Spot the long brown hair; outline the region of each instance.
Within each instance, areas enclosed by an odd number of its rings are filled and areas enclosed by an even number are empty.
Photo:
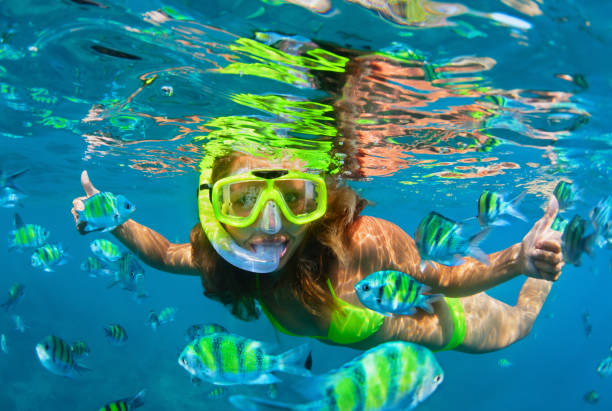
[[[310,225],[302,244],[288,263],[283,275],[273,283],[258,290],[256,284],[256,274],[242,270],[228,263],[216,253],[203,231],[199,223],[191,229],[190,241],[192,248],[192,257],[200,269],[204,295],[219,301],[231,310],[233,315],[244,320],[255,320],[259,315],[255,300],[262,293],[277,295],[279,291],[285,292],[290,291],[297,300],[310,312],[315,315],[320,315],[322,307],[333,305],[333,300],[326,284],[329,271],[338,264],[344,265],[346,261],[345,247],[348,243],[348,230],[351,224],[368,202],[358,196],[351,188],[341,183],[338,178],[326,176],[327,196],[327,210],[324,216]],[[212,181],[217,181],[229,168],[236,156],[230,155],[216,160],[213,168]]]

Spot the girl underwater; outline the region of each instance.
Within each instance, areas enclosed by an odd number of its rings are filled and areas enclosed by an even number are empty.
[[[528,334],[563,266],[559,232],[549,229],[558,211],[557,199],[552,195],[545,213],[520,242],[504,250],[489,255],[490,264],[486,265],[468,257],[462,265],[446,266],[434,263],[421,271],[419,254],[413,239],[393,222],[360,214],[368,202],[334,176],[312,174],[300,160],[271,159],[235,152],[216,159],[212,167],[202,171],[198,193],[199,222],[191,231],[189,244],[173,244],[157,232],[131,219],[113,229],[112,234],[151,267],[174,274],[200,276],[205,296],[219,301],[230,308],[233,315],[244,320],[258,318],[258,302],[265,315],[278,330],[287,334],[314,337],[325,343],[365,350],[387,341],[402,340],[421,344],[433,350],[454,350],[473,353],[489,352],[509,346]],[[442,293],[447,297],[433,304],[434,314],[419,311],[413,315],[388,317],[363,307],[356,295],[354,284],[378,270],[395,270],[404,272],[430,287],[432,293]],[[514,307],[486,295],[483,291],[523,274],[527,276]],[[73,215],[84,207],[82,201],[98,192],[84,170],[80,180],[87,196],[73,199]]]

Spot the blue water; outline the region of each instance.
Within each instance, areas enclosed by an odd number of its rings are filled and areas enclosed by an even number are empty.
[[[611,109],[610,18],[612,5],[602,2],[548,1],[538,5],[541,14],[529,15],[498,2],[464,1],[472,10],[506,13],[531,23],[529,31],[501,25],[472,13],[449,18],[456,26],[418,28],[395,24],[360,5],[334,0],[334,9],[324,16],[293,5],[251,0],[228,2],[102,0],[97,5],[65,0],[60,2],[5,0],[0,5],[0,169],[8,173],[29,169],[16,183],[28,196],[17,209],[0,209],[0,232],[10,231],[15,210],[28,223],[41,224],[51,232],[51,241],[63,243],[71,256],[67,264],[48,274],[30,265],[30,251],[9,253],[0,246],[0,297],[17,281],[26,286],[24,299],[8,314],[0,313],[0,333],[7,335],[8,355],[0,351],[0,410],[62,409],[95,410],[110,401],[147,389],[145,410],[192,410],[229,408],[225,399],[210,400],[207,388],[194,386],[176,360],[185,343],[184,332],[190,324],[214,321],[235,332],[288,347],[304,341],[276,334],[265,318],[248,324],[235,319],[220,304],[203,297],[199,279],[168,274],[146,267],[147,299],[140,304],[118,286],[107,290],[105,280],[89,278],[78,266],[89,254],[89,241],[102,236],[77,234],[70,213],[72,198],[82,195],[78,175],[86,168],[95,186],[128,196],[138,207],[134,218],[176,242],[187,242],[189,231],[197,221],[195,194],[203,143],[194,139],[211,131],[206,122],[225,116],[274,117],[275,113],[236,103],[233,94],[276,95],[314,101],[335,96],[317,87],[305,87],[249,74],[223,74],[215,70],[234,62],[252,64],[262,59],[231,47],[238,38],[253,39],[256,30],[303,36],[335,48],[367,50],[412,50],[433,67],[446,67],[466,56],[492,63],[490,69],[441,75],[437,79],[407,84],[398,78],[380,79],[380,83],[429,100],[405,99],[384,107],[378,101],[367,119],[395,124],[400,131],[372,142],[356,141],[362,174],[347,175],[347,182],[373,203],[364,213],[392,221],[411,235],[425,213],[435,210],[457,220],[475,215],[475,202],[483,188],[511,193],[529,192],[520,207],[529,223],[514,220],[510,228],[495,229],[483,244],[484,251],[493,252],[517,243],[542,213],[546,198],[560,177],[569,180],[582,189],[582,200],[566,217],[577,213],[586,218],[589,209],[612,189],[609,114]],[[595,370],[600,360],[611,353],[610,303],[612,253],[602,248],[592,258],[584,255],[582,267],[566,266],[528,337],[502,351],[478,355],[449,352],[436,354],[445,372],[445,382],[419,409],[520,410],[612,409],[611,377],[601,378]],[[33,347],[49,333],[71,341],[82,339],[91,346],[91,355],[83,361],[92,370],[76,380],[55,376],[42,367]],[[358,351],[313,342],[314,373],[322,373],[354,357]],[[154,332],[147,324],[147,312],[169,306],[178,308],[177,319]],[[129,342],[123,347],[110,346],[104,338],[103,326],[119,322],[128,330]],[[513,305],[523,279],[517,279],[487,292]],[[503,106],[488,106],[477,103],[484,93],[506,96]],[[339,136],[321,137],[294,132],[293,137],[338,145]],[[30,328],[23,334],[16,331],[9,314],[19,314]],[[592,389],[600,394],[599,404],[586,404],[582,396]],[[152,23],[150,11],[165,9],[168,21]],[[122,57],[96,52],[95,45],[125,53]],[[589,312],[592,328],[590,336],[585,335],[583,314]],[[293,400],[291,390],[281,385],[278,399]],[[247,386],[237,391],[265,395],[265,391]],[[499,143],[484,151],[486,135]],[[395,109],[410,114],[403,119],[392,118]],[[497,363],[504,358],[513,364],[505,369]],[[446,138],[430,139],[433,133],[445,132]],[[483,118],[456,113],[486,113]]]

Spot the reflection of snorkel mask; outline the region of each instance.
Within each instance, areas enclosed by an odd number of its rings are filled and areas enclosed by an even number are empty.
[[[280,244],[266,243],[255,245],[253,251],[242,248],[236,243],[222,226],[221,223],[236,227],[245,227],[254,223],[263,209],[263,215],[259,227],[265,234],[275,234],[280,230],[281,224],[279,209],[289,222],[300,225],[311,222],[321,217],[326,211],[327,200],[325,183],[321,177],[306,173],[284,170],[256,170],[218,180],[210,189],[211,169],[204,169],[201,174],[198,195],[199,215],[202,228],[216,251],[228,262],[241,269],[257,273],[267,273],[275,271],[278,267],[281,254],[284,246]]]

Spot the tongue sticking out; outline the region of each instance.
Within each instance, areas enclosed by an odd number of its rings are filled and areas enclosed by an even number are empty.
[[[253,245],[253,247],[258,258],[260,258],[265,261],[273,262],[278,263],[283,252],[285,247],[284,243],[262,243]]]

